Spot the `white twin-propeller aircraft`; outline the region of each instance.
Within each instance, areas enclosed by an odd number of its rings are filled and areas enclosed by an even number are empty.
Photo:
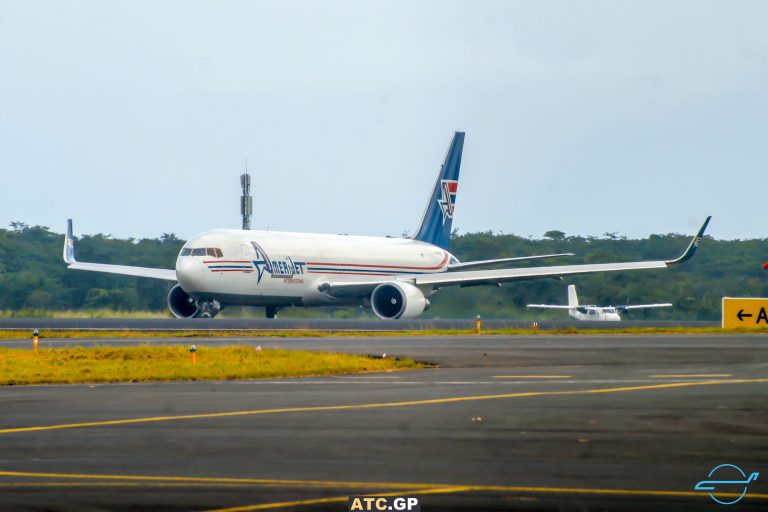
[[[464,132],[455,132],[416,233],[409,239],[221,229],[204,232],[190,239],[181,249],[174,270],[80,262],[76,261],[71,220],[68,221],[63,257],[69,268],[159,279],[177,282],[168,295],[168,304],[173,315],[180,318],[213,317],[225,306],[265,306],[267,318],[273,318],[279,309],[291,306],[302,307],[363,305],[370,308],[381,319],[415,318],[429,307],[429,297],[439,289],[450,286],[499,285],[504,282],[590,273],[662,268],[684,262],[693,256],[710,218],[706,221],[683,254],[674,260],[516,268],[478,269],[521,261],[573,255],[569,253],[461,262],[448,252],[464,139]]]
[[[625,312],[631,310],[649,308],[671,307],[674,304],[668,303],[642,304],[636,305],[608,306],[582,305],[580,306],[575,285],[568,285],[568,305],[527,304],[528,308],[556,309],[567,310],[570,316],[578,320],[587,321],[621,321],[620,312]]]

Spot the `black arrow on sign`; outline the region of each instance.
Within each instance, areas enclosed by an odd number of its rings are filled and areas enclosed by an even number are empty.
[[[743,308],[742,310],[741,308],[737,315],[740,321],[743,321],[743,317],[751,317],[754,315],[745,313],[744,312]]]

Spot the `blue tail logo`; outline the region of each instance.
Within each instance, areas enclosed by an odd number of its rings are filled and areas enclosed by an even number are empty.
[[[447,249],[450,240],[452,221],[454,216],[464,139],[464,132],[455,132],[442,165],[419,226],[413,239],[423,241]]]

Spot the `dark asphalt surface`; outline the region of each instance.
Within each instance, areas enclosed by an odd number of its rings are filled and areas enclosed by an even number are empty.
[[[165,319],[115,318],[0,318],[0,329],[19,329],[32,331],[34,329],[83,329],[182,330],[198,329],[203,330],[273,330],[293,330],[302,329],[344,331],[374,330],[401,331],[443,329],[475,329],[476,320],[434,319],[391,320],[319,319],[269,319],[263,318]],[[538,321],[538,327],[542,330],[562,329],[572,327],[595,329],[615,329],[619,327],[701,327],[720,326],[720,322],[688,321],[652,321],[590,322],[570,320],[561,321]],[[525,320],[485,319],[482,326],[487,329],[507,329],[530,328],[533,320]]]
[[[221,510],[254,510],[267,504],[296,502],[278,509],[313,510],[347,510],[346,496],[353,494],[418,494],[405,484],[423,484],[422,510],[723,510],[705,494],[661,496],[652,491],[690,492],[718,464],[729,463],[761,475],[734,510],[766,510],[768,504],[768,337],[755,335],[672,336],[536,336],[326,338],[322,339],[195,339],[197,345],[243,344],[406,356],[439,364],[438,368],[407,372],[316,378],[254,381],[10,387],[0,389],[0,510]],[[132,423],[9,432],[13,428],[98,422],[126,419],[154,419]],[[176,416],[242,412],[243,414],[180,419]],[[86,341],[43,340],[54,347]],[[344,500],[321,503],[303,502],[326,498]],[[119,344],[146,342],[120,339]]]

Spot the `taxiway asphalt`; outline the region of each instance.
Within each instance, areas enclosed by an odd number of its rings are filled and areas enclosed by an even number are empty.
[[[7,387],[0,389],[0,510],[347,510],[346,496],[362,494],[421,495],[423,510],[703,510],[721,507],[692,487],[720,463],[734,464],[749,472],[768,473],[768,337],[756,335],[620,336],[535,336],[511,336],[326,338],[195,338],[196,345],[241,344],[410,357],[439,365],[435,368],[407,372],[280,380]],[[763,477],[751,485],[738,510],[758,510],[768,508],[768,488]],[[43,340],[44,345],[144,343],[148,340]],[[162,339],[151,343],[190,343],[179,339]]]

